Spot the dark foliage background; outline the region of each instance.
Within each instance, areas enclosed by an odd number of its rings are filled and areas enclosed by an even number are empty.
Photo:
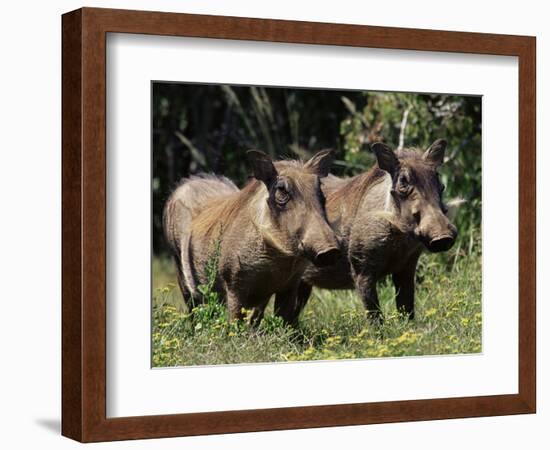
[[[204,85],[158,82],[152,86],[153,250],[156,255],[166,252],[162,231],[162,210],[166,199],[181,178],[201,171],[226,175],[241,187],[248,175],[245,151],[254,148],[270,154],[274,157],[307,158],[323,148],[333,148],[337,156],[333,170],[336,175],[353,175],[371,167],[375,161],[368,145],[376,141],[383,141],[396,148],[400,146],[426,148],[437,138],[446,138],[449,143],[446,163],[441,170],[447,198],[461,197],[466,200],[456,220],[462,239],[478,235],[481,219],[481,97],[438,94],[420,94],[280,88],[216,85]]]

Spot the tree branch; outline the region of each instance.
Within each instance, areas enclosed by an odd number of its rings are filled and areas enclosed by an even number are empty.
[[[397,149],[398,150],[400,150],[404,148],[404,144],[405,132],[407,124],[408,116],[412,107],[413,106],[409,106],[404,111],[400,127],[399,143]]]

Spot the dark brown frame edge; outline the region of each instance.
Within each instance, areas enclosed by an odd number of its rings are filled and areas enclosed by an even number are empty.
[[[62,275],[62,435],[84,442],[335,426],[532,413],[536,411],[536,290],[536,214],[535,93],[536,41],[533,37],[379,27],[122,10],[84,8],[63,15],[62,20]],[[519,279],[519,394],[508,395],[283,408],[221,412],[112,418],[106,418],[106,268],[106,196],[106,133],[106,32],[333,45],[515,56],[519,58]]]

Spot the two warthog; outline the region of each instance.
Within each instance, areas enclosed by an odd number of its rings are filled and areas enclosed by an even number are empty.
[[[192,177],[184,180],[167,201],[164,213],[165,234],[173,250],[178,272],[179,284],[185,301],[192,308],[201,298],[196,286],[206,283],[208,261],[216,253],[216,272],[215,289],[227,303],[231,318],[241,318],[243,308],[253,309],[253,319],[260,320],[271,296],[275,293],[275,312],[288,323],[295,323],[314,286],[327,289],[357,289],[366,308],[373,317],[381,316],[376,286],[381,278],[391,274],[397,293],[397,308],[414,318],[414,292],[416,264],[423,249],[436,252],[448,250],[456,240],[457,230],[447,216],[447,209],[442,199],[443,187],[437,171],[444,159],[446,140],[437,140],[424,153],[407,149],[395,152],[385,144],[377,143],[372,146],[378,163],[368,172],[343,180],[328,174],[332,158],[330,152],[320,152],[305,164],[295,161],[273,162],[259,151],[249,153],[255,177],[241,192],[229,179],[213,176]]]

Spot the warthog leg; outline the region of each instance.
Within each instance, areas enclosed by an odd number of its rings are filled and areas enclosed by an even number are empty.
[[[231,321],[243,319],[245,316],[243,309],[244,307],[237,294],[227,290],[227,302],[229,314],[229,320]]]
[[[369,318],[375,321],[380,321],[382,318],[376,286],[376,279],[371,275],[359,274],[354,277],[357,290],[369,315]]]
[[[413,321],[415,314],[414,308],[415,294],[415,281],[416,265],[417,259],[413,263],[409,264],[400,272],[392,274],[393,282],[397,293],[396,298],[396,305],[398,311],[406,313],[409,319]]]
[[[177,257],[173,257],[176,264],[177,271],[177,279],[180,290],[182,294],[183,300],[189,312],[196,306],[195,301],[190,291],[188,290],[182,268],[180,259]]]
[[[243,297],[238,294],[228,290],[227,293],[227,302],[229,313],[229,317],[230,321],[241,320],[248,318],[249,322],[252,326],[258,326],[263,318],[265,309],[269,301],[269,298],[257,298]]]
[[[297,322],[299,312],[296,307],[297,293],[297,287],[293,285],[293,288],[289,290],[283,292],[277,293],[275,297],[274,308],[274,314],[282,318],[286,324],[295,325]]]
[[[269,299],[269,298],[261,304],[253,308],[252,309],[252,313],[250,316],[249,322],[253,327],[257,327],[260,323],[264,316],[265,309],[268,303]]]
[[[297,291],[296,312],[296,319],[306,306],[311,294],[312,290],[312,285],[309,284],[303,281],[301,281]]]

